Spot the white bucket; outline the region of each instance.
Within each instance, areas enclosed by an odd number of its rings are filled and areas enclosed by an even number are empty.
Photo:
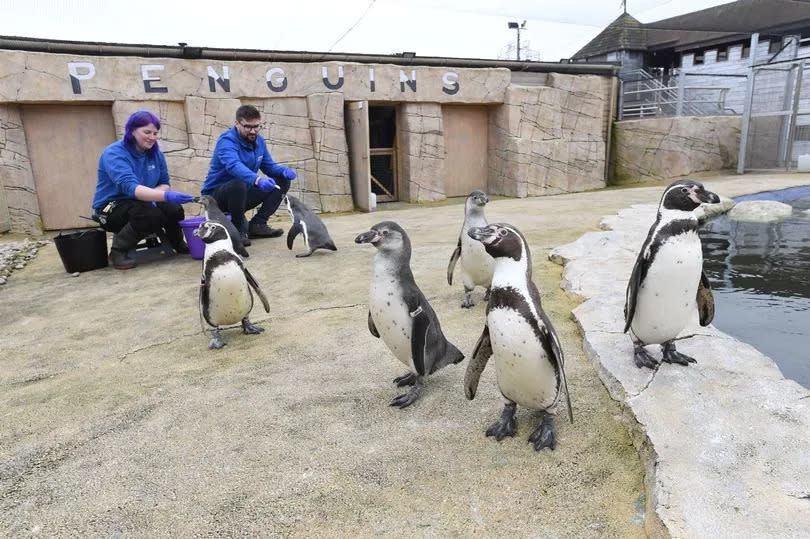
[[[370,195],[369,199],[369,203],[370,211],[373,211],[372,212],[376,210],[377,202],[377,198],[376,193],[371,192]]]
[[[797,170],[800,172],[810,172],[810,154],[806,154],[798,156],[798,163]]]

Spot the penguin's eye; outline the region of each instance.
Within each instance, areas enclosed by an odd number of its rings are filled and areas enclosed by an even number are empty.
[[[387,230],[382,230],[381,232],[384,236],[389,234],[389,231]]]
[[[505,237],[507,234],[507,230],[503,229],[499,229],[498,231],[498,235],[502,237]]]
[[[688,188],[684,187],[682,187],[681,191],[686,194],[687,193],[689,192]]]

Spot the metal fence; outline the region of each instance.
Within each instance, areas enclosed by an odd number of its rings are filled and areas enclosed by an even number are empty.
[[[733,115],[742,112],[746,75],[722,73],[691,73],[683,71],[665,79],[662,74],[657,76],[642,69],[624,72],[620,76],[621,91],[618,112],[618,120],[656,117],[679,116]]]

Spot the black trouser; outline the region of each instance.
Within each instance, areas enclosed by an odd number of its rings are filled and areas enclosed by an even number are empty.
[[[290,181],[285,179],[275,180],[279,188],[266,192],[261,190],[254,186],[249,187],[245,182],[239,179],[234,179],[216,188],[211,194],[221,210],[231,214],[231,219],[236,228],[243,233],[248,233],[248,224],[244,215],[246,211],[261,205],[260,209],[252,219],[259,223],[266,223],[268,218],[275,213],[281,202],[283,195],[287,193],[290,186]]]
[[[131,199],[118,201],[107,215],[106,223],[101,226],[106,230],[115,233],[119,232],[127,223],[131,224],[139,239],[143,238],[162,229],[166,231],[167,236],[173,240],[180,232],[179,221],[184,219],[184,211],[181,205],[165,202],[158,202],[154,205],[150,202]]]

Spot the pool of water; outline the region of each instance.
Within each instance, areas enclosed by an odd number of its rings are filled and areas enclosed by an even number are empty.
[[[793,214],[784,220],[768,223],[758,223],[734,221],[723,215],[710,219],[701,226],[700,234],[703,241],[704,267],[714,290],[716,311],[713,323],[720,330],[752,345],[775,361],[785,375],[810,389],[810,212],[810,186],[806,186],[740,197],[734,201],[753,200],[776,200],[793,206]]]

